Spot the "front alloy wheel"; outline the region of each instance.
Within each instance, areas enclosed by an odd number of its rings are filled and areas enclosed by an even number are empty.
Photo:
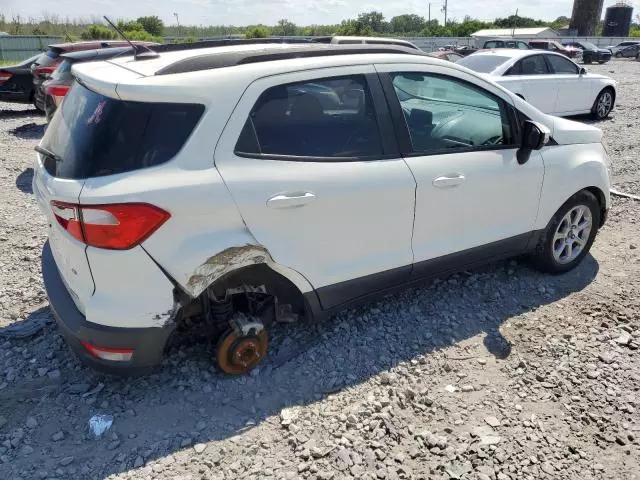
[[[561,264],[567,264],[573,261],[581,254],[589,239],[593,223],[590,208],[584,205],[577,205],[568,212],[561,220],[556,230],[553,240],[553,255],[555,260]]]
[[[549,223],[541,236],[534,255],[534,263],[540,270],[554,274],[566,273],[576,267],[588,253],[595,238],[600,222],[601,211],[600,203],[593,193],[584,190],[573,195],[556,213]]]
[[[603,119],[607,117],[611,111],[613,107],[613,92],[609,89],[604,89],[598,96],[595,102],[593,110],[593,114],[596,119]]]

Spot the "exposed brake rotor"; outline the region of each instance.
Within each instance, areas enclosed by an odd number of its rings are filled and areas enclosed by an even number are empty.
[[[245,374],[254,368],[263,360],[267,353],[268,341],[268,335],[265,329],[258,331],[252,330],[246,334],[237,328],[233,328],[224,333],[220,338],[218,343],[216,356],[217,362],[221,370],[228,374],[237,375]]]

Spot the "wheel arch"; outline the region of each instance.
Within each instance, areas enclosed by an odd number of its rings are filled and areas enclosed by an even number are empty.
[[[603,225],[606,217],[606,213],[607,207],[606,197],[603,191],[598,187],[594,186],[590,186],[582,189],[591,193],[595,196],[598,201],[600,208],[600,223],[599,228]]]

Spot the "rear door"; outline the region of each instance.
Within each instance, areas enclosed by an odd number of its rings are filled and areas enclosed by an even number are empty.
[[[377,75],[371,65],[300,72],[261,79],[249,86],[232,115],[215,151],[215,163],[232,195],[248,228],[257,241],[268,250],[275,262],[304,275],[317,291],[323,308],[330,308],[389,284],[399,283],[408,278],[413,260],[411,245],[416,184],[410,170],[398,153],[392,126]]]
[[[526,101],[530,103],[543,112],[551,114],[555,113],[556,100],[558,95],[557,78],[551,73],[542,53],[525,57],[518,61],[510,70],[505,73],[504,82],[500,81],[505,87],[511,89],[508,84],[515,81],[521,88],[521,94]]]
[[[545,57],[553,74],[558,91],[554,113],[563,115],[587,111],[591,108],[594,101],[592,93],[593,86],[593,82],[588,75],[580,75],[580,67],[570,60],[558,54],[544,54]]]

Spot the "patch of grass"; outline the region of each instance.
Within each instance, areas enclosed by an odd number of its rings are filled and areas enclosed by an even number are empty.
[[[8,61],[0,60],[0,67],[5,66],[15,65],[16,64],[20,62],[12,61]]]

